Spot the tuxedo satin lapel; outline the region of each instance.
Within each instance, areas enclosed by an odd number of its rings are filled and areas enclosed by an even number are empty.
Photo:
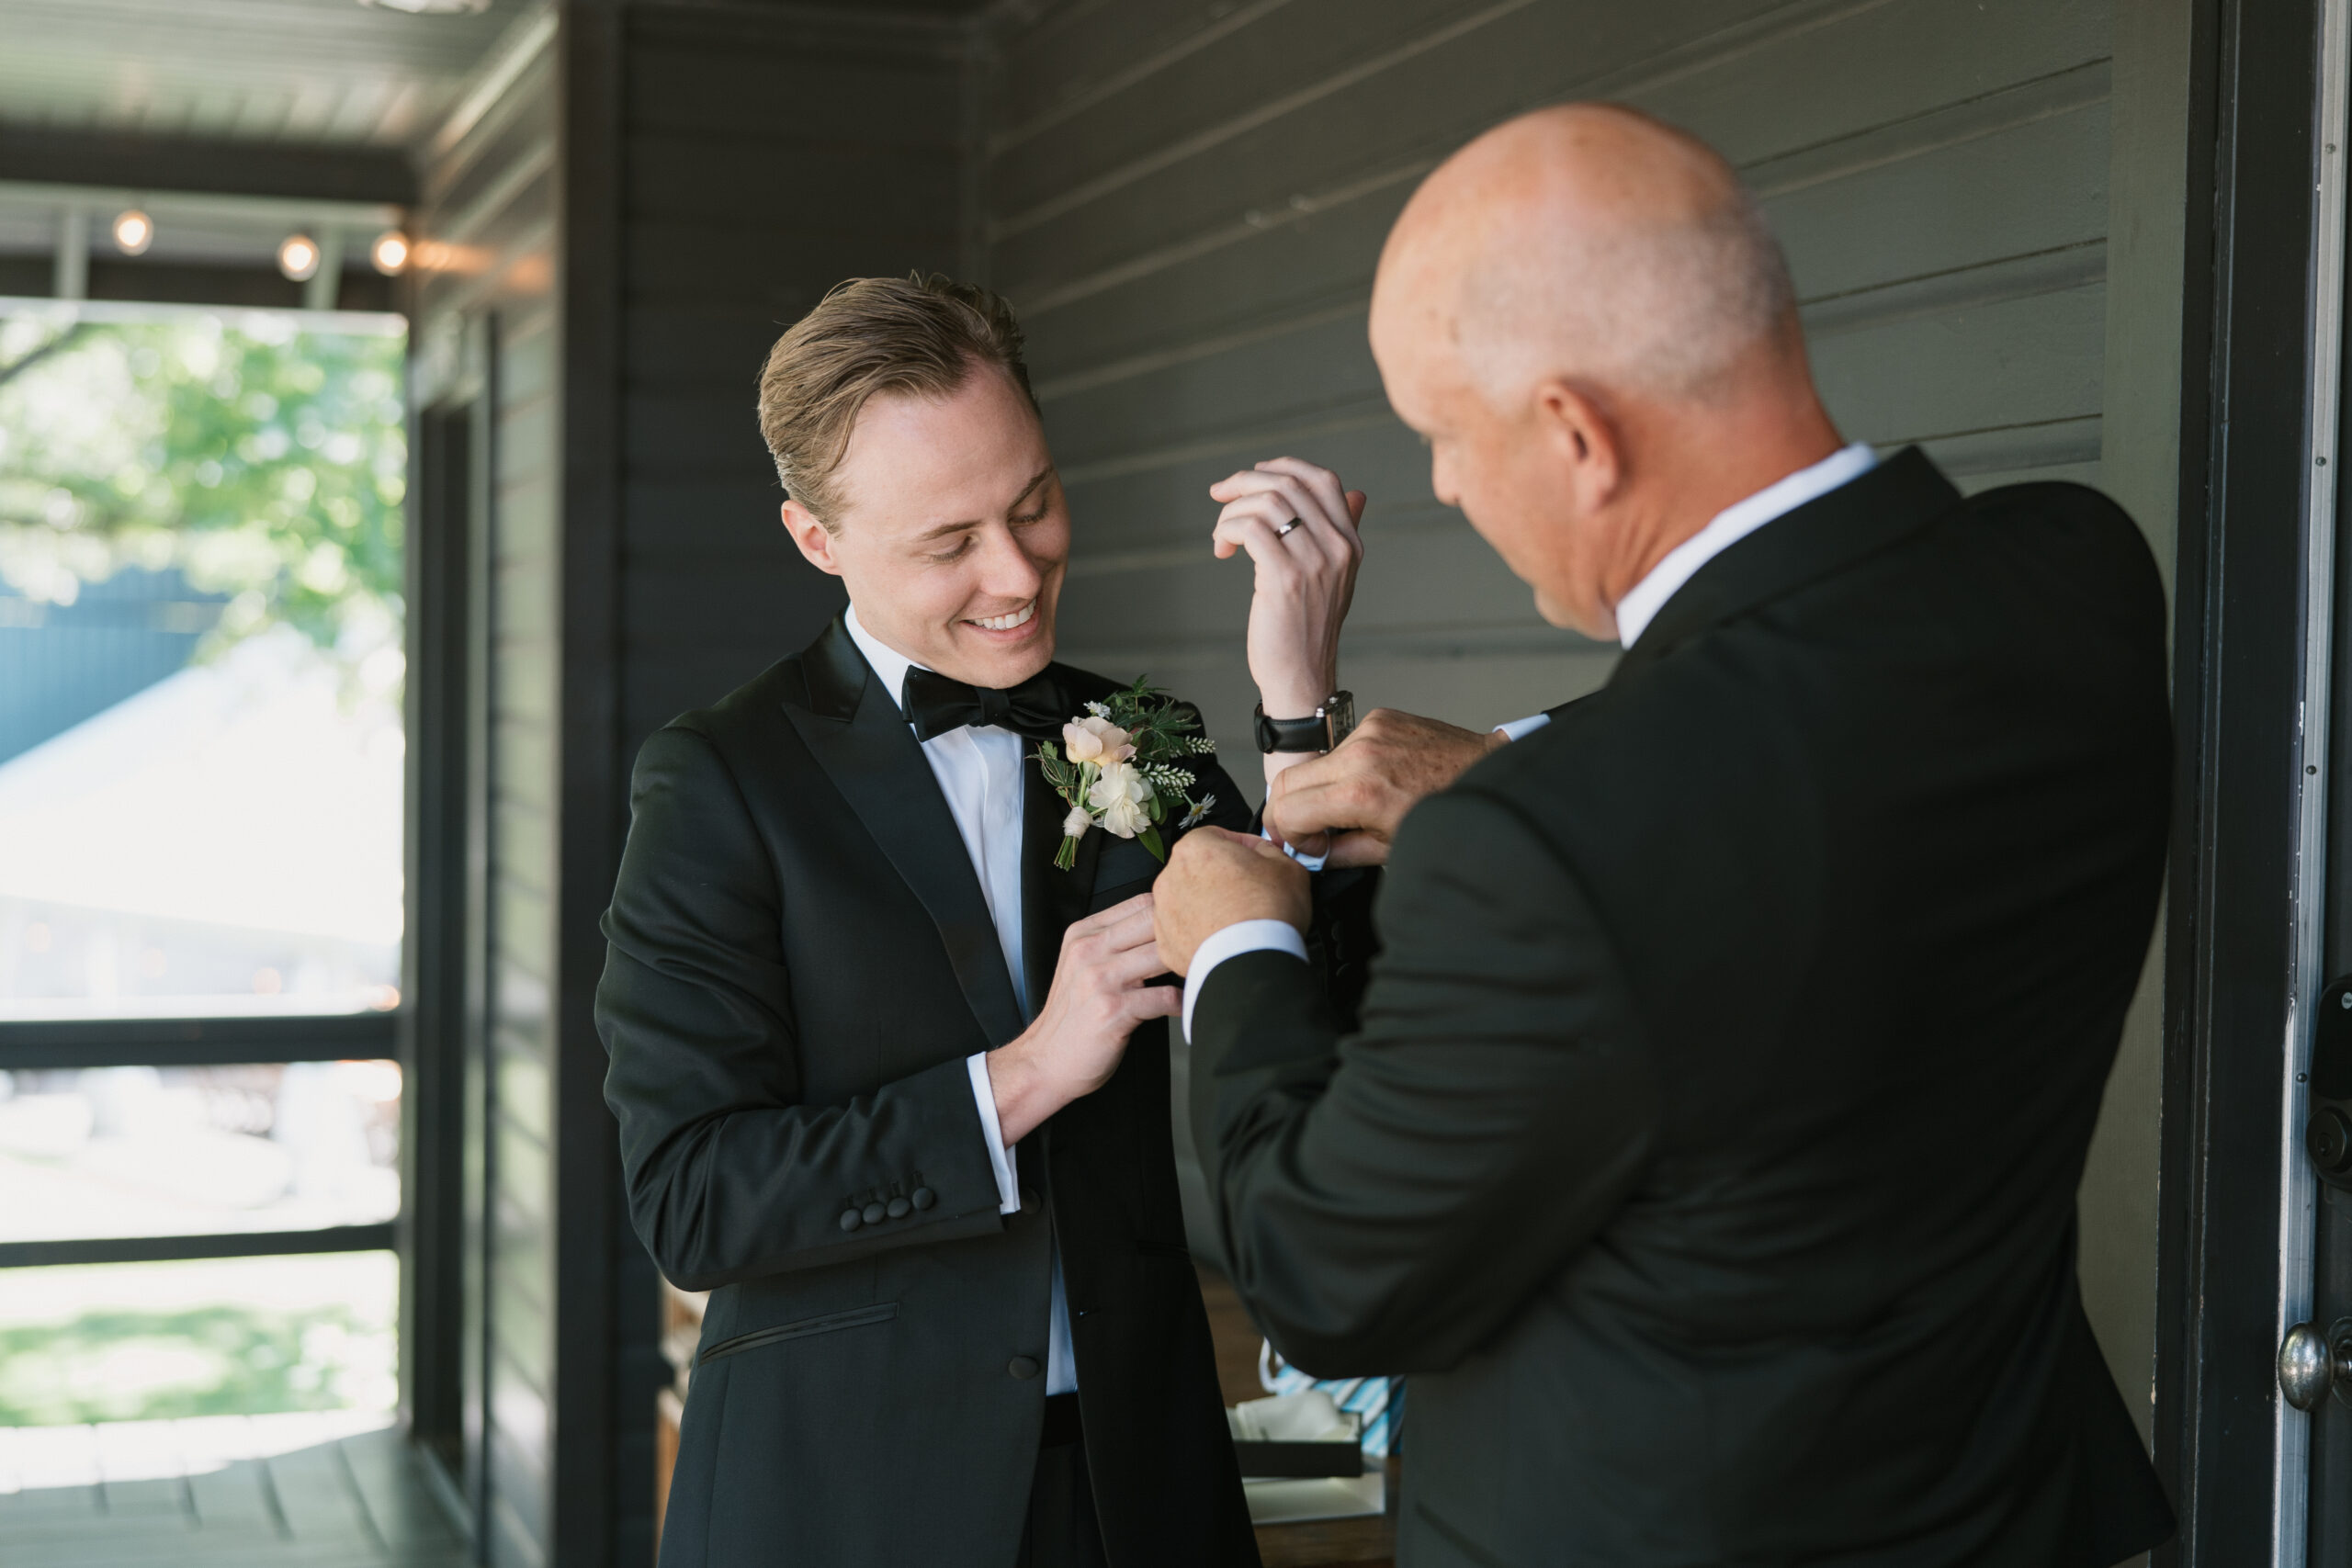
[[[807,710],[786,704],[785,710],[831,781],[933,919],[967,1000],[990,1043],[1001,1046],[1026,1026],[969,855],[939,786],[900,712],[838,624],[804,658],[812,699]],[[834,639],[848,643],[855,673],[839,658]],[[855,680],[863,688],[854,694],[846,688]]]
[[[1025,746],[1023,767],[1023,817],[1022,882],[1023,912],[1023,945],[1026,988],[1032,1012],[1041,1010],[1049,990],[1065,929],[1087,912],[1105,833],[1096,828],[1080,840],[1074,866],[1066,872],[1053,864],[1069,807],[1044,780],[1041,770],[1027,758],[1034,746]]]
[[[846,723],[854,717],[866,688],[873,681],[873,671],[847,628],[844,615],[837,615],[821,635],[804,651],[797,661],[806,691],[807,705],[812,714]]]
[[[1759,528],[1713,557],[1667,601],[1611,675],[1612,682],[1664,656],[1696,634],[1886,548],[1960,502],[1960,493],[1918,447],[1905,448],[1862,475]]]

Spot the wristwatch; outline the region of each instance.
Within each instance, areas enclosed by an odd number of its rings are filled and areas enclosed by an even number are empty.
[[[1255,710],[1255,734],[1261,752],[1323,752],[1335,749],[1356,727],[1352,694],[1343,690],[1328,696],[1311,716],[1301,718],[1270,718],[1265,713],[1261,703]]]

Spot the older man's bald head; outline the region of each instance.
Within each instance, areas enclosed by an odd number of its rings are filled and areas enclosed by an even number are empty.
[[[1528,114],[1480,137],[1433,173],[1407,206],[1384,252],[1372,305],[1372,345],[1393,406],[1430,443],[1433,493],[1455,506],[1534,592],[1545,617],[1598,637],[1614,633],[1616,604],[1667,553],[1724,507],[1834,452],[1838,437],[1813,387],[1785,265],[1759,213],[1723,160],[1702,143],[1631,110],[1584,104]]]
[[[1392,352],[1458,354],[1462,372],[1491,397],[1505,398],[1544,378],[1567,378],[1606,391],[1676,400],[1718,398],[1745,360],[1796,345],[1793,298],[1784,262],[1761,214],[1724,160],[1702,142],[1627,108],[1574,104],[1529,114],[1487,132],[1450,159],[1418,191],[1388,239],[1375,291],[1374,333]]]

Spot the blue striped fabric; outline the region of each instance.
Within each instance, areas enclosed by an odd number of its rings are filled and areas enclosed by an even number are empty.
[[[1372,1459],[1384,1460],[1390,1450],[1394,1436],[1400,1427],[1404,1402],[1402,1386],[1385,1376],[1319,1381],[1284,1363],[1270,1343],[1261,1343],[1260,1381],[1271,1394],[1289,1394],[1313,1388],[1326,1392],[1343,1411],[1356,1412],[1361,1421],[1363,1452]]]

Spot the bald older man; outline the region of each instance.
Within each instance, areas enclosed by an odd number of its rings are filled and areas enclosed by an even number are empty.
[[[2021,1564],[2104,1568],[2169,1536],[2168,1508],[2086,1323],[2076,1285],[2075,1188],[2154,918],[2165,842],[2170,742],[2158,574],[2131,520],[2091,490],[2043,483],[1962,497],[1925,456],[1843,446],[1813,389],[1785,266],[1756,208],[1707,148],[1628,111],[1584,106],[1533,114],[1481,137],[1432,175],[1401,216],[1379,265],[1371,340],[1396,410],[1430,442],[1434,485],[1528,584],[1547,619],[1628,647],[1607,687],[1482,760],[1395,827],[1361,1029],[1342,1036],[1305,955],[1308,875],[1261,839],[1202,831],[1182,842],[1156,890],[1160,953],[1186,978],[1194,1119],[1237,1285],[1277,1348],[1315,1374],[1412,1373],[1399,1561],[1408,1564]],[[1281,831],[1382,826],[1383,795],[1346,772],[1347,749],[1287,773],[1270,818]],[[1488,750],[1487,740],[1389,726],[1392,758]]]

